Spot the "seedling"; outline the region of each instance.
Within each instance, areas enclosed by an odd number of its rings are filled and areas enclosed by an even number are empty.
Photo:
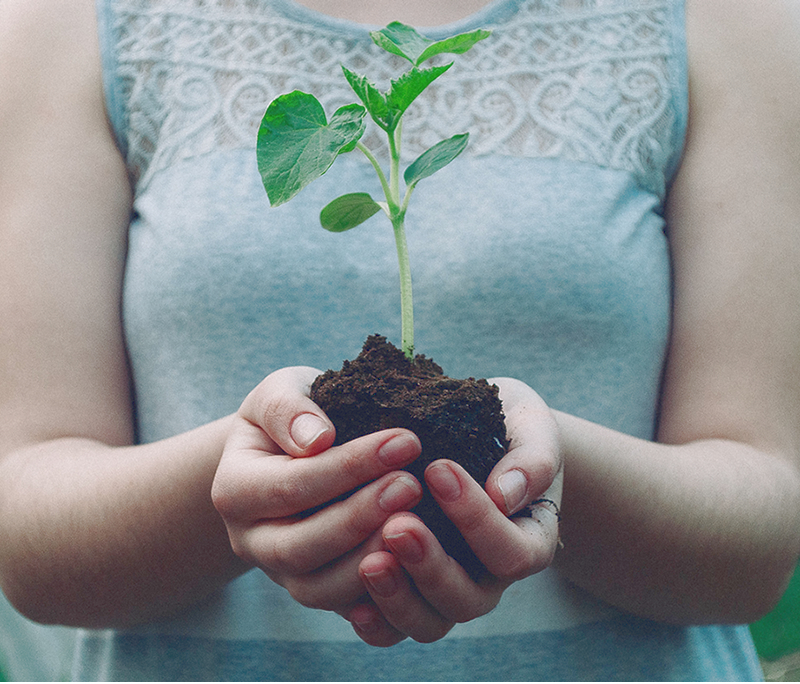
[[[413,298],[410,265],[405,232],[405,218],[411,196],[417,184],[452,162],[467,147],[468,133],[459,134],[433,145],[408,166],[403,173],[404,189],[401,195],[400,168],[402,119],[409,106],[435,80],[454,64],[421,68],[425,62],[440,54],[463,54],[491,34],[487,30],[477,30],[437,41],[428,39],[409,26],[394,21],[380,31],[371,32],[371,38],[379,47],[410,62],[411,68],[390,83],[389,91],[381,92],[367,77],[357,74],[342,66],[345,77],[361,102],[339,107],[328,120],[322,105],[315,96],[298,90],[277,97],[267,108],[258,133],[257,148],[258,166],[271,206],[286,203],[313,181],[327,172],[339,155],[357,150],[365,155],[374,168],[384,193],[383,201],[376,201],[367,193],[350,193],[333,200],[319,213],[322,227],[332,232],[342,232],[356,227],[383,209],[393,228],[399,266],[401,301],[401,349],[410,360],[413,356],[414,344]],[[389,167],[387,176],[375,155],[361,141],[366,128],[365,117],[367,113],[388,138]]]

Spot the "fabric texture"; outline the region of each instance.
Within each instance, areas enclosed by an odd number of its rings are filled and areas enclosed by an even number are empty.
[[[494,31],[414,103],[403,129],[407,161],[441,138],[470,130],[471,144],[464,156],[418,186],[407,218],[416,300],[417,350],[437,360],[452,377],[513,375],[533,386],[551,406],[644,438],[652,438],[669,327],[670,293],[669,247],[662,215],[664,195],[680,158],[687,114],[686,57],[682,3],[678,0],[495,0],[478,13],[452,25],[424,31],[435,38],[481,26]],[[355,152],[341,157],[330,172],[285,206],[270,209],[257,171],[254,146],[259,119],[271,98],[297,88],[316,94],[329,112],[355,100],[339,70],[340,63],[385,85],[399,63],[372,45],[366,27],[315,13],[289,0],[98,0],[108,111],[137,188],[124,291],[124,324],[135,384],[138,440],[150,443],[231,413],[266,373],[293,364],[337,369],[375,331],[395,338],[400,325],[393,237],[378,215],[355,231],[333,236],[318,227],[318,212],[328,201],[345,192],[380,190],[369,163]],[[73,672],[75,679],[392,680],[753,680],[761,675],[746,627],[668,627],[630,616],[601,603],[549,570],[511,586],[493,613],[455,628],[442,642],[377,649],[364,645],[338,615],[303,608],[257,570],[245,574],[202,604],[173,619],[123,632],[82,632]]]
[[[21,616],[0,592],[0,681],[64,681],[69,679],[71,671],[71,664],[74,653],[77,630],[63,627],[46,626],[35,623]]]

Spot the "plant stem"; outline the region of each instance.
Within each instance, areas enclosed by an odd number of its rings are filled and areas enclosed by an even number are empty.
[[[389,131],[390,169],[388,185],[389,191],[386,198],[390,211],[390,217],[394,232],[399,269],[401,304],[401,349],[409,360],[413,359],[414,345],[414,323],[412,285],[410,263],[404,225],[405,214],[407,203],[401,207],[400,188],[400,168],[401,122],[397,122],[396,129]]]
[[[404,220],[411,188],[407,190],[402,206],[400,196],[400,150],[401,128],[399,122],[396,129],[389,133],[390,168],[388,181],[373,153],[360,142],[355,146],[369,159],[377,174],[383,189],[386,200],[386,212],[392,224],[395,240],[399,267],[401,306],[401,348],[407,359],[413,359],[414,345],[414,322],[411,271],[404,224]]]
[[[390,203],[399,209],[400,201],[400,191],[399,187],[400,169],[401,124],[399,121],[396,128],[389,133],[390,161],[390,176],[389,181],[391,194]]]
[[[360,140],[356,145],[356,148],[360,150],[367,158],[370,162],[375,170],[382,187],[385,196],[388,203],[390,200],[390,193],[391,195],[389,184],[381,167],[377,159],[374,155]]]
[[[412,284],[408,251],[404,225],[404,216],[400,215],[392,219],[398,259],[400,279],[401,307],[401,349],[409,360],[413,359],[414,345],[414,324],[413,305]]]

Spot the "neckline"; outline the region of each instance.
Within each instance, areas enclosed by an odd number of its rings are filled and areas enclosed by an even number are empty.
[[[490,0],[487,4],[475,12],[455,21],[444,24],[429,26],[415,26],[421,33],[434,39],[441,39],[459,33],[479,28],[483,28],[489,24],[496,22],[499,16],[507,14],[518,4],[519,0]],[[351,20],[337,17],[323,13],[305,6],[294,0],[272,0],[277,9],[286,17],[304,23],[309,23],[346,33],[362,35],[367,32],[383,28],[379,24],[365,24]]]

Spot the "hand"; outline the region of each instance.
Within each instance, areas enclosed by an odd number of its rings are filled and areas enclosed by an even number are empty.
[[[507,454],[493,470],[484,490],[456,462],[441,460],[429,465],[424,477],[438,503],[451,518],[489,572],[476,584],[456,561],[447,556],[436,539],[417,516],[404,512],[391,517],[381,531],[387,550],[377,550],[362,559],[358,568],[371,599],[357,604],[343,615],[352,622],[356,633],[368,644],[388,647],[408,637],[427,643],[442,638],[456,623],[469,621],[492,611],[509,585],[550,565],[559,542],[558,520],[563,474],[563,461],[557,424],[543,400],[525,384],[511,379],[494,379],[501,392],[511,446]],[[528,507],[532,510],[530,517],[510,517]]]
[[[246,398],[234,420],[212,487],[212,501],[226,523],[233,551],[249,563],[262,569],[272,580],[286,588],[295,600],[306,606],[346,613],[356,601],[365,601],[366,593],[357,568],[366,556],[385,547],[380,531],[391,515],[415,506],[423,494],[418,480],[401,469],[420,455],[420,443],[414,434],[401,428],[381,431],[331,449],[336,430],[325,415],[308,397],[310,386],[319,371],[309,368],[287,368],[271,374]],[[308,515],[303,513],[357,489],[354,493]]]

